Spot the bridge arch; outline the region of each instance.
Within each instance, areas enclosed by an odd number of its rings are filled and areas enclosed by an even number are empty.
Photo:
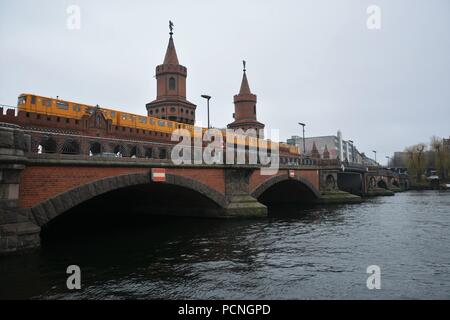
[[[388,189],[387,183],[384,181],[385,180],[381,178],[377,183],[377,187],[380,188],[384,189]]]
[[[85,202],[113,191],[141,185],[153,185],[178,186],[196,193],[207,199],[219,209],[227,207],[227,201],[224,195],[204,184],[189,178],[171,174],[166,174],[166,182],[162,183],[155,183],[151,181],[149,173],[138,173],[136,174],[129,174],[111,177],[95,181],[69,190],[43,202],[31,208],[31,214],[36,224],[42,227],[55,218]]]
[[[311,182],[302,177],[290,177],[286,175],[279,175],[281,176],[276,176],[262,183],[253,190],[251,194],[252,196],[262,203],[266,205],[295,202],[307,202],[321,197],[320,193]]]

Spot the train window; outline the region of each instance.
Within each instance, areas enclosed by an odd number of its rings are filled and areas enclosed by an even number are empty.
[[[127,120],[127,115],[126,114],[122,114],[121,118],[123,119],[121,120]]]
[[[168,126],[169,128],[173,128],[173,123],[172,122],[168,122]]]
[[[153,125],[155,124],[155,122],[154,118],[150,118],[150,124]]]
[[[58,109],[67,110],[69,109],[69,105],[65,102],[58,101],[56,104],[57,104],[57,107]]]
[[[31,104],[35,104],[36,102],[36,96],[32,96],[31,99]]]
[[[19,105],[27,103],[26,102],[27,98],[26,96],[23,96],[19,97],[18,103]]]
[[[147,118],[143,117],[139,117],[140,123],[146,124],[147,122]]]
[[[159,126],[165,126],[165,121],[159,120],[158,123]]]
[[[48,99],[46,99],[42,100],[42,102],[43,106],[47,107],[51,107],[52,101]]]
[[[116,112],[115,111],[111,111],[111,117],[115,118],[116,116]]]
[[[72,109],[73,109],[74,112],[80,112],[81,108],[80,105],[73,105]]]

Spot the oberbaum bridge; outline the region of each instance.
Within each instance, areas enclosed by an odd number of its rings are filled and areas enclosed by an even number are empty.
[[[308,203],[328,204],[361,202],[365,196],[391,195],[406,188],[405,177],[381,167],[370,167],[329,158],[329,154],[307,157],[280,144],[279,153],[279,171],[273,175],[261,175],[261,165],[213,164],[189,164],[175,165],[169,158],[175,144],[168,133],[161,130],[147,130],[112,121],[100,107],[88,108],[80,117],[40,111],[39,105],[46,104],[66,111],[70,108],[79,112],[80,106],[57,99],[47,99],[32,95],[20,95],[18,108],[5,106],[0,108],[0,254],[7,254],[40,247],[40,230],[63,213],[102,196],[116,192],[138,192],[151,202],[146,205],[146,211],[169,215],[216,218],[265,218],[272,207]],[[192,127],[195,121],[195,105],[186,100],[186,88],[187,68],[179,64],[171,29],[169,43],[163,64],[156,67],[157,99],[146,105],[148,117],[155,117],[159,122],[170,121]],[[251,93],[244,64],[244,71],[240,92],[234,96],[235,111],[234,122],[227,126],[231,129],[261,129],[265,126],[256,119],[256,95]],[[21,109],[20,104],[29,106]]]

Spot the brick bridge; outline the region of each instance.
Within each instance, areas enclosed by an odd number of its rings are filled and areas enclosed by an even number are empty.
[[[167,160],[135,158],[102,158],[53,154],[41,154],[31,153],[27,144],[27,133],[18,126],[0,123],[0,253],[7,253],[40,246],[40,229],[62,214],[84,204],[109,196],[109,201],[125,195],[127,199],[127,209],[162,214],[224,218],[254,218],[267,216],[268,210],[279,205],[308,202],[327,203],[361,202],[361,196],[394,194],[389,189],[400,190],[401,181],[399,176],[388,170],[341,164],[335,161],[319,161],[309,165],[281,166],[277,174],[269,176],[261,174],[260,166],[242,165],[207,165],[176,166]],[[165,181],[157,181],[152,175],[156,168],[165,170]]]

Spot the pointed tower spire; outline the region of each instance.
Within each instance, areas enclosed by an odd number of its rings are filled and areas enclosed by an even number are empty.
[[[315,141],[313,141],[313,145],[311,153],[311,157],[314,159],[320,159],[320,154],[317,148]]]
[[[173,30],[174,24],[169,20],[170,38],[163,64],[156,66],[156,73],[157,86],[156,95],[156,100],[146,104],[147,111],[149,116],[174,121],[181,122],[193,125],[195,122],[195,117],[196,105],[190,102],[186,98],[187,67],[180,65],[178,59],[173,39]]]
[[[168,46],[163,64],[167,64],[166,65],[170,64],[175,65],[179,65],[179,63],[173,39],[173,29],[174,25],[171,20],[170,22],[169,20],[170,37]]]
[[[251,92],[248,81],[246,73],[246,62],[244,59],[243,64],[244,68],[243,69],[243,78],[242,80],[239,94],[251,94]]]
[[[257,135],[261,138],[263,138],[262,132],[260,132],[265,126],[261,123],[257,121],[257,114],[256,110],[257,96],[251,93],[246,74],[246,61],[243,61],[243,76],[242,80],[239,94],[234,96],[235,112],[233,115],[234,119],[232,123],[228,124],[228,129],[241,129],[246,130],[251,129],[257,132]]]
[[[330,153],[329,153],[327,145],[326,144],[323,152],[323,159],[330,159]]]

